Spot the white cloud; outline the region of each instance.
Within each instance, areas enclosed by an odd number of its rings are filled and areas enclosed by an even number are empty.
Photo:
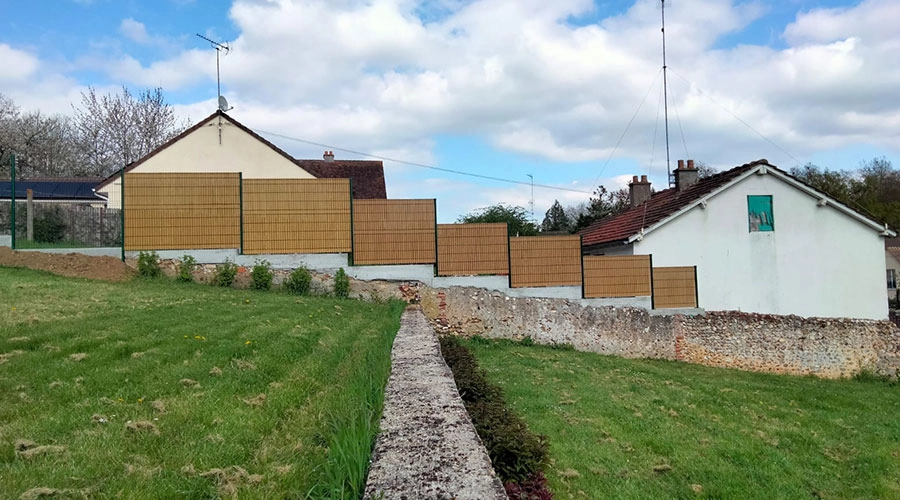
[[[4,61],[0,72],[0,84],[8,82],[21,82],[31,78],[38,69],[40,65],[38,58],[30,53],[16,49],[6,44],[0,44],[0,60]]]
[[[569,23],[595,9],[591,0],[476,0],[470,1],[360,0],[234,1],[229,15],[239,35],[231,44],[233,50],[221,60],[223,90],[235,108],[232,114],[249,125],[313,141],[433,161],[434,136],[442,134],[478,135],[497,148],[551,161],[606,161],[649,87],[650,94],[615,153],[615,158],[634,158],[640,164],[663,156],[659,136],[654,142],[660,81],[659,1],[639,0],[624,13],[584,27]],[[896,151],[900,148],[900,57],[899,4],[893,0],[866,0],[852,7],[803,11],[780,33],[784,48],[755,45],[718,46],[723,36],[735,37],[767,12],[764,3],[734,0],[698,0],[677,3],[667,14],[670,122],[673,159],[685,156],[679,123],[683,128],[689,155],[721,168],[762,157],[789,168],[793,161],[755,133],[761,133],[800,159],[818,150],[867,143]],[[145,64],[125,54],[96,65],[120,83],[187,91],[202,85],[214,89],[215,69],[212,50],[191,49]],[[48,76],[38,60],[23,51],[0,45],[0,49],[24,58],[27,77],[53,92],[64,78]],[[140,21],[124,19],[120,33],[139,43],[153,43],[154,37]],[[213,101],[178,107],[196,120],[215,110]],[[279,145],[318,156],[320,149],[278,141]],[[421,10],[435,9],[440,14],[420,19]],[[397,186],[397,193],[414,192],[416,186]],[[480,201],[459,201],[459,205],[476,206]],[[469,196],[471,188],[458,191],[459,196]]]

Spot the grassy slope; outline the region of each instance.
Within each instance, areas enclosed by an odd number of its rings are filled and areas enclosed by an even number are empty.
[[[298,298],[285,295],[146,281],[117,284],[69,279],[22,269],[0,268],[0,354],[20,350],[0,365],[0,491],[16,496],[31,487],[88,488],[97,496],[210,498],[236,484],[242,498],[300,497],[312,490],[317,498],[344,487],[364,474],[389,368],[389,352],[403,306],[318,298]],[[65,453],[25,461],[13,453],[13,441],[20,438],[67,447]],[[181,470],[190,465],[199,473],[217,467],[242,466],[250,474],[262,474],[262,482],[253,485],[247,478],[221,481]],[[152,420],[161,434],[128,432],[124,427],[128,420]],[[157,400],[165,404],[165,413],[156,412],[150,403]],[[107,425],[92,422],[94,413],[108,417]],[[69,356],[85,352],[88,358],[75,362]],[[185,386],[181,379],[194,379],[200,387]],[[266,394],[263,405],[251,405],[260,394]],[[220,377],[209,374],[213,366],[222,369]]]
[[[835,381],[724,370],[665,361],[633,360],[505,342],[490,342],[477,339],[468,343],[491,378],[505,389],[510,405],[524,417],[534,431],[549,436],[553,465],[547,474],[557,498],[899,498],[900,488],[900,387],[880,381]],[[653,471],[656,466],[671,466],[671,471]]]

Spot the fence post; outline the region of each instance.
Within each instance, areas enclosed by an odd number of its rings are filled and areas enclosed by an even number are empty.
[[[239,172],[239,193],[240,215],[240,245],[239,254],[242,255],[244,254],[244,217],[243,194],[243,181],[242,172]]]
[[[652,258],[652,253],[649,257],[650,259],[650,270],[651,304],[651,309],[655,309],[655,299],[654,276],[654,270]]]
[[[353,254],[355,247],[354,213],[354,201],[353,192],[352,179],[349,179],[350,195],[350,232],[351,240],[350,251],[348,254],[348,266],[354,266]]]
[[[438,276],[438,264],[439,266],[438,257],[438,239],[437,216],[437,198],[433,199],[434,205],[434,240],[435,244],[434,265],[434,276]]]
[[[699,306],[698,283],[697,276],[697,267],[695,264],[694,269],[694,279],[695,299],[695,303],[694,305],[697,309]]]
[[[581,259],[581,287],[582,289],[581,298],[584,299],[586,298],[585,287],[584,261],[583,244],[583,236],[579,234],[579,251]]]
[[[34,208],[33,193],[33,189],[26,189],[26,241],[32,242],[34,237],[33,233],[35,231],[33,230]]]
[[[508,271],[507,276],[508,274],[508,288],[512,289],[512,276],[511,253],[511,238],[509,234],[509,228],[507,224],[507,241]]]
[[[124,263],[126,258],[125,253],[125,240],[126,236],[125,225],[125,168],[124,165],[121,169],[120,180],[120,212],[121,234],[121,259]]]
[[[12,153],[10,157],[11,177],[11,247],[14,251],[16,247],[16,188],[15,184],[16,178],[16,158],[15,153]]]

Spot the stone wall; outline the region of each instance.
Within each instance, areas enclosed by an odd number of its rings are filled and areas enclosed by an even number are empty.
[[[808,318],[729,312],[715,312],[690,316],[678,314],[664,315],[637,308],[592,307],[565,300],[508,297],[499,292],[470,288],[426,289],[420,292],[423,309],[439,330],[464,335],[480,335],[491,338],[521,339],[527,336],[542,344],[571,344],[578,350],[635,358],[671,359],[713,366],[798,375],[811,374],[825,378],[847,377],[865,370],[895,376],[900,365],[900,331],[890,321]]]

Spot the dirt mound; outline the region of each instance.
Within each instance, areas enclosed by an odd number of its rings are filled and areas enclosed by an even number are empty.
[[[0,266],[21,267],[47,271],[64,276],[97,279],[108,281],[126,281],[134,277],[135,271],[119,259],[106,256],[89,256],[75,253],[61,254],[55,254],[32,251],[14,251],[6,247],[0,247]]]

